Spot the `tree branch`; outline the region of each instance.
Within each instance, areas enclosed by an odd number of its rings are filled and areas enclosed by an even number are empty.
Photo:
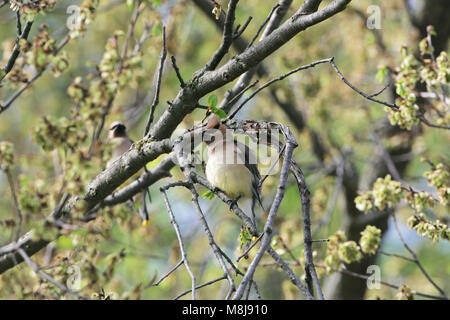
[[[444,290],[436,284],[436,283],[426,271],[415,253],[409,246],[404,239],[400,231],[395,213],[393,213],[392,216],[394,223],[395,228],[399,238],[401,242],[405,248],[411,255],[413,258],[415,263],[419,268],[426,278],[437,290],[444,297],[448,300],[449,299]]]
[[[4,103],[0,103],[0,113],[1,113],[8,109],[15,100],[27,89],[47,70],[48,70],[50,65],[38,72],[27,82],[18,90],[7,99]],[[55,51],[54,55],[57,55],[62,49],[69,41],[71,36],[67,35],[61,42]]]
[[[23,39],[27,39],[30,31],[33,24],[33,21],[27,21],[27,22],[23,31],[21,29],[20,17],[20,13],[18,11],[17,14],[17,27],[18,31],[15,47],[14,45],[13,51],[9,59],[6,64],[2,69],[3,72],[0,73],[0,83],[12,69],[20,53],[20,46],[19,42]]]
[[[267,218],[264,228],[264,234],[259,248],[255,256],[247,270],[233,298],[235,300],[241,299],[247,284],[252,278],[257,266],[266,250],[269,248],[272,237],[272,231],[274,219],[285,193],[285,188],[287,181],[292,154],[294,149],[298,145],[293,141],[288,140],[284,156],[283,164],[281,170],[277,191]]]
[[[145,128],[144,135],[145,136],[147,135],[150,129],[150,126],[153,121],[155,109],[159,102],[159,97],[161,85],[162,76],[164,65],[165,60],[167,55],[166,42],[166,35],[165,26],[163,26],[162,31],[163,44],[161,45],[163,46],[162,51],[160,58],[157,76],[156,83],[154,100],[150,108],[150,112],[148,121]]]
[[[206,65],[204,69],[206,71],[214,70],[218,65],[228,51],[233,41],[233,26],[235,18],[235,11],[239,0],[230,0],[225,20],[223,32],[222,41],[220,46],[214,54],[210,61]]]
[[[192,299],[195,300],[195,283],[196,279],[190,267],[190,266],[184,246],[180,230],[178,224],[175,219],[175,217],[170,205],[167,195],[166,190],[167,187],[163,187],[159,189],[162,192],[164,200],[165,203],[170,216],[170,221],[173,226],[177,236],[180,249],[182,255],[182,259],[185,266],[191,278],[192,286]]]

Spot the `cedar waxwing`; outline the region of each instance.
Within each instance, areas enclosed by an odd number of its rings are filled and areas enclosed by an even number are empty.
[[[133,140],[128,137],[125,125],[115,120],[110,126],[108,137],[108,141],[113,144],[112,154],[111,158],[107,163],[107,168],[111,166],[113,162],[117,160],[121,155],[128,151],[134,142]],[[148,194],[148,190],[142,191],[142,196],[136,195],[138,196],[133,197],[133,202],[136,202],[142,199],[142,205],[139,210],[139,214],[142,219],[142,225],[145,226],[149,223],[149,218],[148,213],[145,202],[146,200],[146,195]]]
[[[252,198],[251,207],[253,221],[256,225],[254,209],[257,201],[262,205],[260,196],[261,192],[259,185],[261,177],[257,165],[255,153],[249,147],[235,139],[232,134],[220,120],[216,115],[213,115],[207,123],[203,133],[203,140],[207,146],[208,156],[205,172],[208,180],[213,186],[222,190],[231,198],[237,201],[242,197]]]

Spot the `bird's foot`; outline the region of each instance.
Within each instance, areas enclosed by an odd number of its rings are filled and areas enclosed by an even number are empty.
[[[241,197],[241,196],[240,194],[237,198],[229,201],[228,201],[227,205],[228,204],[231,211],[233,209],[231,208],[235,205],[237,205],[237,203]]]
[[[213,189],[213,193],[217,193],[220,192],[224,193],[225,192],[221,189],[217,187],[214,187]]]

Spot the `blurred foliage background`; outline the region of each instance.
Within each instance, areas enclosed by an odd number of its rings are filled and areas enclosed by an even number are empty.
[[[46,249],[33,256],[33,260],[47,272],[64,283],[73,273],[68,268],[74,265],[80,267],[82,292],[87,295],[104,293],[113,298],[169,299],[190,288],[190,278],[183,265],[158,286],[150,286],[180,260],[178,243],[158,187],[183,177],[178,168],[173,168],[171,179],[165,179],[150,187],[150,224],[142,228],[138,214],[127,204],[101,210],[98,218],[79,229],[63,235]],[[387,118],[384,108],[361,97],[344,84],[328,63],[299,73],[282,81],[276,88],[281,99],[295,101],[309,128],[300,132],[282,110],[273,103],[268,90],[258,95],[238,114],[238,118],[280,121],[291,127],[300,145],[293,155],[304,171],[311,191],[312,223],[315,238],[327,238],[344,225],[347,206],[344,193],[340,190],[328,222],[316,230],[317,225],[327,212],[336,186],[336,176],[326,175],[313,150],[311,130],[315,131],[327,150],[322,163],[329,164],[345,150],[349,153],[357,171],[363,173],[372,156],[374,145],[371,135],[375,128]],[[265,80],[282,74],[298,66],[332,56],[342,72],[355,86],[368,93],[377,92],[385,84],[375,80],[378,69],[385,65],[393,68],[401,64],[400,49],[403,44],[416,51],[421,36],[417,28],[413,28],[404,1],[370,1],[351,2],[350,8],[300,34],[265,60],[268,76]],[[70,65],[58,78],[48,70],[0,116],[0,140],[14,142],[15,164],[12,171],[18,190],[35,190],[56,195],[62,186],[57,174],[57,154],[43,151],[35,141],[32,133],[46,115],[56,118],[69,116],[74,103],[66,92],[76,77],[87,79],[101,60],[109,38],[118,30],[127,31],[132,8],[126,1],[101,1],[95,17],[84,36],[72,40],[62,49]],[[142,46],[142,62],[124,87],[120,89],[106,122],[121,120],[128,126],[131,139],[137,140],[142,137],[148,116],[148,102],[143,109],[137,108],[149,93],[152,98],[154,79],[162,46],[161,25],[166,25],[168,53],[175,56],[183,78],[187,80],[208,61],[221,42],[221,34],[210,19],[191,1],[183,0],[146,1],[147,8],[136,24],[136,38],[144,32],[146,22],[150,27],[150,36]],[[185,189],[170,189],[169,194],[198,284],[222,276],[190,200],[190,195]],[[299,275],[303,274],[303,245],[299,194],[293,179],[289,184],[275,224],[279,236],[276,248],[281,255],[292,262],[292,268]],[[448,241],[433,242],[407,227],[406,220],[411,214],[411,208],[399,204],[397,212],[404,238],[418,254],[425,269],[444,291],[450,292],[450,246]],[[416,188],[430,190],[423,175],[430,167],[419,159],[422,155],[436,162],[448,161],[450,154],[448,130],[421,127],[408,154],[410,159],[403,175],[404,181]],[[36,276],[27,264],[23,263],[0,276],[0,299],[21,299],[60,298],[59,289]],[[216,198],[212,200],[201,199],[201,204],[217,242],[231,258],[240,256],[239,245],[240,221]],[[375,263],[381,268],[381,279],[399,286],[407,284],[411,289],[436,295],[435,289],[414,264],[404,260],[378,254]],[[270,258],[265,258],[254,276],[264,299],[298,299],[302,296]],[[66,25],[69,5],[81,5],[82,1],[59,0],[51,11],[36,16],[29,40],[39,33],[39,26],[45,23],[52,38],[59,43],[69,31]],[[242,36],[248,40],[252,37],[276,1],[240,1],[235,20],[242,25],[249,15],[254,18]],[[167,58],[156,119],[167,107],[167,102],[179,92],[179,82]],[[0,40],[4,54],[15,40],[16,26],[15,13],[6,6],[0,9]],[[14,210],[6,175],[0,174],[0,221],[12,219]],[[390,218],[380,248],[384,252],[408,254],[397,237]],[[381,30],[368,30],[365,19],[354,11],[365,13],[369,5],[379,6],[381,14]],[[199,299],[220,299],[225,296],[228,284],[222,281],[198,290]],[[398,290],[382,286],[365,292],[365,299],[392,299]],[[268,178],[263,187],[264,204],[270,204],[276,190],[277,175]],[[204,110],[197,110],[184,119],[177,132],[191,127],[204,117]],[[92,162],[81,179],[87,182],[104,169],[104,162]],[[0,245],[14,240],[14,229],[3,223],[0,227]],[[55,203],[55,197],[48,196],[46,210],[31,215],[27,225],[49,213]],[[314,244],[316,264],[324,260],[327,247],[326,242]],[[4,100],[17,89],[17,84],[5,85],[0,90],[0,100]],[[448,222],[448,206],[436,208],[436,216]],[[384,139],[385,145],[402,143],[400,135]],[[287,15],[292,15],[302,2],[294,1]],[[221,99],[230,85],[213,92]],[[323,282],[328,277],[322,269],[317,268]],[[233,49],[225,57],[225,61],[237,54]],[[247,260],[243,259],[237,265],[245,270]],[[379,99],[390,100],[387,90]],[[93,126],[86,125],[88,135],[92,134]],[[149,169],[158,163],[159,159],[147,165]],[[89,135],[82,150],[89,146]],[[290,250],[280,245],[280,239]]]

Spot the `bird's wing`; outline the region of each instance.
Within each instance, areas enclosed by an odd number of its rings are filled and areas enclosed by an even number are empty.
[[[239,151],[240,155],[243,156],[244,163],[246,167],[251,173],[253,177],[252,188],[253,198],[257,200],[262,207],[261,194],[261,190],[259,186],[260,181],[261,177],[259,170],[258,170],[256,154],[246,145],[235,140],[234,139],[234,144]]]

